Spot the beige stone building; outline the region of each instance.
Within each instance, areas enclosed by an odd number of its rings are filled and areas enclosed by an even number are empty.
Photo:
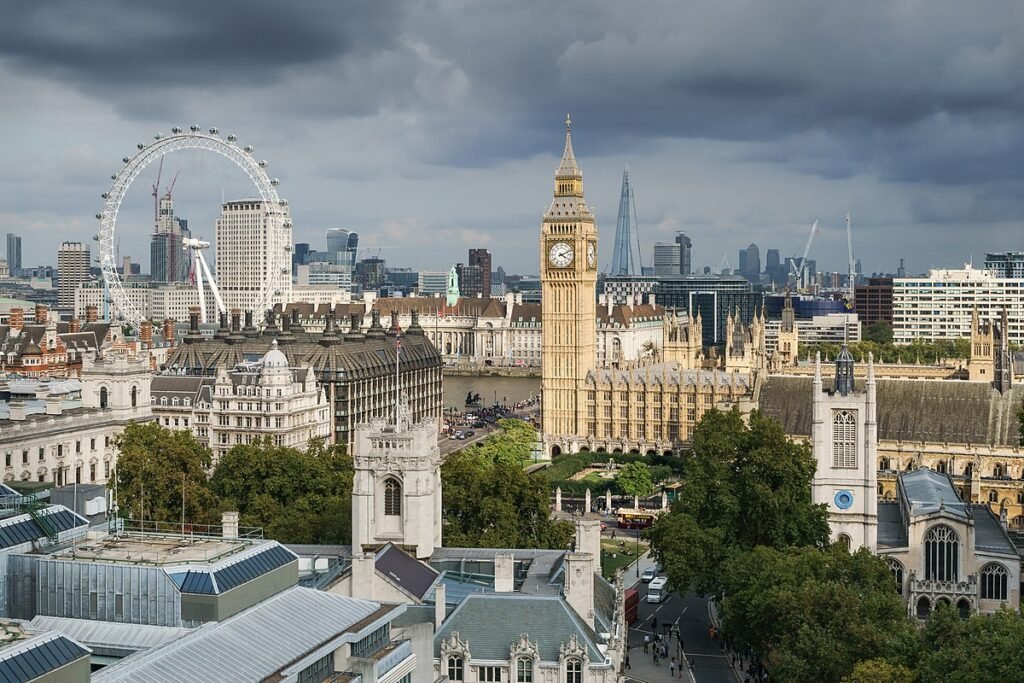
[[[700,318],[688,320],[653,307],[635,324],[647,334],[633,362],[619,362],[614,338],[604,344],[598,335],[612,327],[611,316],[599,323],[596,289],[598,235],[594,215],[584,199],[582,173],[575,158],[568,119],[563,157],[555,173],[554,199],[543,217],[540,239],[543,335],[542,340],[542,433],[546,452],[551,456],[567,452],[673,452],[690,439],[694,426],[711,407],[738,404],[751,396],[757,375],[766,367],[763,317],[758,315],[749,326],[741,324],[738,313],[728,315],[724,352],[721,357],[713,350],[705,357]]]

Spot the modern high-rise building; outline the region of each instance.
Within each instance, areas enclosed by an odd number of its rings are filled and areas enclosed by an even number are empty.
[[[1011,344],[1024,344],[1024,278],[997,278],[991,271],[968,267],[955,270],[932,270],[925,276],[895,278],[892,282],[893,330],[893,342],[906,345],[916,339],[930,340],[970,338],[972,316],[976,309],[982,321],[997,320],[1006,310],[1008,322],[1007,337]]]
[[[270,221],[290,221],[290,210],[284,203],[271,209],[262,199],[243,199],[224,203],[216,223],[216,280],[227,309],[236,308],[262,315],[264,311],[255,311],[270,281],[281,282],[280,294],[275,296],[275,301],[287,301],[291,293],[290,254],[277,236],[280,228],[272,225]]]
[[[480,295],[485,299],[490,299],[490,253],[485,249],[469,249],[469,265],[480,267]],[[472,293],[466,296],[474,296]]]
[[[612,259],[609,276],[641,275],[641,265],[634,193],[629,181],[629,171],[628,167],[624,168],[618,213],[618,218],[614,242],[612,246]]]
[[[6,259],[12,276],[17,276],[22,268],[22,250],[21,237],[12,233],[7,233],[6,238]]]
[[[668,276],[687,275],[691,273],[692,263],[692,240],[682,232],[678,232],[672,243],[654,243],[654,276]]]
[[[358,261],[355,265],[353,278],[353,282],[357,283],[364,288],[373,290],[380,287],[384,284],[386,277],[386,264],[385,260],[376,257],[372,257]]]
[[[150,248],[151,263],[150,272],[152,281],[158,283],[168,283],[184,282],[189,279],[191,268],[191,252],[183,249],[182,239],[191,236],[187,228],[187,221],[177,218],[174,214],[174,206],[172,194],[168,192],[160,198]]]
[[[339,228],[331,228],[326,231],[327,253],[334,256],[330,262],[336,265],[347,265],[352,269],[355,264],[359,238],[358,233]]]
[[[674,243],[655,242],[653,249],[653,256],[654,272],[656,276],[669,276],[679,274],[680,263],[679,258],[680,255],[678,246]]]
[[[310,252],[310,243],[296,243],[293,248],[292,259],[292,274],[294,278],[298,273],[298,266],[307,263],[307,257]]]
[[[692,271],[692,240],[682,232],[677,232],[675,242],[679,250],[679,275],[689,275]]]
[[[483,293],[485,272],[481,266],[458,263],[456,267],[460,292],[461,296],[474,298],[481,297]],[[489,280],[489,269],[487,275]]]
[[[420,296],[444,295],[447,289],[449,271],[420,271],[418,274],[418,291]]]
[[[90,278],[91,251],[85,244],[77,242],[65,242],[58,248],[58,309],[65,311],[72,311],[75,301],[75,291],[79,285],[87,283]]]
[[[781,261],[780,250],[776,249],[768,249],[766,253],[765,272],[770,282],[776,285],[781,285],[785,283],[787,278],[787,273]]]
[[[991,271],[994,276],[1002,278],[1024,278],[1024,252],[1006,252],[1002,253],[988,253],[985,258],[984,265],[985,269]]]
[[[739,274],[752,283],[757,283],[760,279],[760,260],[759,249],[756,244],[751,243],[746,249],[739,250]]]
[[[855,309],[860,319],[865,325],[880,322],[892,324],[893,320],[893,278],[872,277],[864,284],[857,285],[855,289]]]

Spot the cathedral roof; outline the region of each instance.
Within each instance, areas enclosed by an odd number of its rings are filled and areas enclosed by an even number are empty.
[[[1019,444],[1019,411],[1024,402],[1024,387],[1017,386],[1001,394],[986,383],[949,380],[912,379],[877,379],[877,398],[878,438],[885,441],[979,444],[1013,447]],[[809,436],[811,431],[812,409],[812,377],[768,376],[762,385],[759,397],[759,407],[762,412],[779,420],[788,434]],[[863,391],[863,382],[857,380],[856,391]],[[830,388],[831,379],[825,378],[825,389]]]
[[[599,369],[590,371],[587,376],[587,381],[603,385],[627,384],[635,386],[655,386],[660,385],[692,387],[699,386],[716,386],[720,388],[735,386],[748,390],[751,386],[751,377],[749,373],[735,372],[724,372],[701,369],[681,369],[677,363],[656,363],[629,369]]]

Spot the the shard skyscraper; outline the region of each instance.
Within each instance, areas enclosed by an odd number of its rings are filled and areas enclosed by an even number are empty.
[[[618,214],[617,225],[613,247],[610,275],[642,275],[634,193],[629,181],[629,170],[628,166],[624,169]]]

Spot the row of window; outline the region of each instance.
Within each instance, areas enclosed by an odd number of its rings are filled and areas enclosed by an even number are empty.
[[[518,658],[515,662],[515,683],[534,683],[534,663],[532,659]],[[479,666],[477,670],[477,680],[484,683],[502,683],[504,667],[498,666]],[[465,681],[465,667],[464,658],[457,656],[452,656],[447,659],[447,674],[450,681]],[[582,683],[582,660],[571,658],[566,661],[566,674],[564,683]]]
[[[58,458],[64,457],[65,451],[63,444],[57,444],[53,455]],[[10,452],[5,452],[5,467],[9,468],[13,466],[13,454]],[[37,448],[38,461],[42,462],[46,460],[45,447],[41,446]],[[28,464],[29,460],[29,449],[23,449],[21,455],[21,464]],[[75,441],[75,454],[82,454],[82,441]],[[91,452],[96,452],[96,437],[91,437],[89,448]],[[104,447],[109,448],[111,443],[111,439],[109,435],[104,437]]]

